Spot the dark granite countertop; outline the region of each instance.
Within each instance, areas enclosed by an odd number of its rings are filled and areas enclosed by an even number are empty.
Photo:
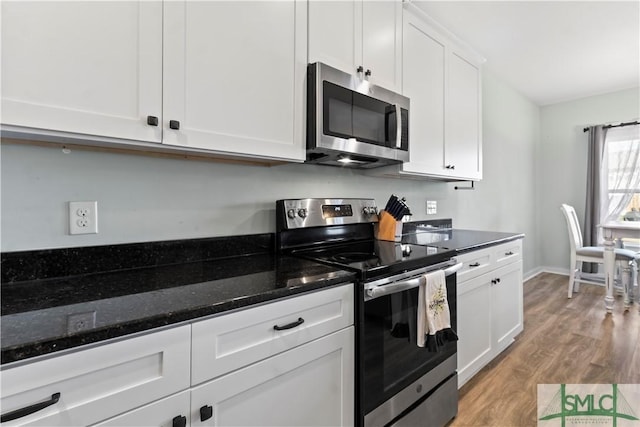
[[[355,280],[353,273],[302,259],[273,254],[274,234],[255,235],[90,247],[2,253],[0,341],[2,365],[83,345],[201,318]],[[404,224],[403,243],[440,246],[462,253],[522,238],[523,234],[454,229],[438,223],[440,228],[433,230],[430,221]]]
[[[499,244],[524,238],[524,234],[520,233],[498,232],[473,230],[450,228],[434,228],[423,222],[412,222],[404,225],[403,230],[403,243],[407,243],[436,246],[446,249],[453,249],[458,254],[472,251]]]
[[[61,260],[59,266],[69,264],[58,250],[3,254],[3,274],[1,310],[1,351],[2,365],[41,355],[168,325],[191,321],[208,316],[351,281],[355,278],[352,273],[309,261],[285,256],[277,256],[263,247],[253,247],[244,254],[236,246],[232,251],[227,247],[226,253],[241,252],[231,257],[196,260],[200,257],[221,255],[203,250],[213,245],[224,247],[230,243],[225,239],[207,239],[211,241],[176,242],[168,249],[152,244],[118,245],[110,247],[112,255],[125,258],[129,264],[126,269],[88,273],[76,272],[73,267],[51,268],[52,259]],[[178,258],[179,263],[162,265],[167,250],[176,250],[176,244],[181,254]],[[18,265],[29,265],[29,258],[37,264],[34,257],[40,260],[40,271],[25,273]],[[99,255],[94,261],[104,263],[109,259],[107,247],[91,248]],[[132,252],[141,251],[141,245],[146,257],[135,262],[131,261]],[[271,236],[263,236],[263,246],[269,246]],[[26,278],[34,275],[46,278],[34,280],[14,280]],[[70,271],[77,273],[60,277],[54,276]],[[73,259],[75,250],[65,256]],[[153,247],[158,252],[152,257]],[[192,248],[198,244],[203,248]]]

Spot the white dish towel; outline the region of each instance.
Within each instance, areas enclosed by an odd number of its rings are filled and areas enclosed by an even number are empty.
[[[458,340],[457,334],[451,329],[449,304],[447,299],[446,278],[443,270],[437,270],[437,271],[429,273],[424,276],[424,282],[420,284],[418,293],[417,336],[417,344],[420,348],[426,346],[429,351],[438,351],[438,348],[449,341],[454,341]]]

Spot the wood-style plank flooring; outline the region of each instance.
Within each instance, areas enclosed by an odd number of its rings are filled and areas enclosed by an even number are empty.
[[[549,273],[543,273],[524,283],[524,330],[512,345],[461,388],[458,416],[447,426],[451,427],[470,426],[537,426],[537,384],[640,383],[640,314],[635,303],[629,311],[624,311],[621,296],[617,296],[613,315],[606,315],[604,308],[605,287],[582,284],[579,292],[570,299],[566,297],[568,277]]]

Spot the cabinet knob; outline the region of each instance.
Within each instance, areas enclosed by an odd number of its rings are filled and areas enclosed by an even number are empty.
[[[154,116],[147,116],[147,124],[151,126],[158,126],[159,122],[158,117]]]
[[[512,251],[508,251],[510,252],[506,252],[505,255],[506,256],[510,256],[514,254]]]
[[[371,76],[372,73],[370,69],[367,69],[365,73],[365,76]]]
[[[362,73],[364,69],[363,70],[363,66],[359,65],[361,66],[358,66],[357,71],[357,73]]]
[[[497,279],[492,279],[491,281],[492,285],[495,285],[497,283],[496,280]]]
[[[203,421],[210,419],[213,415],[213,410],[212,406],[207,405],[200,407],[200,420]]]
[[[172,426],[175,427],[186,427],[186,424],[187,420],[185,416],[180,415],[175,417],[174,417],[172,421]]]
[[[447,169],[451,169],[451,170],[455,169],[455,165],[446,165],[445,168]]]
[[[496,281],[498,283],[500,283],[500,278],[497,278]]]
[[[180,122],[176,120],[170,120],[169,122],[169,126],[171,129],[178,130],[180,129]]]
[[[469,264],[469,267],[479,267],[480,265],[480,263],[478,262],[476,262],[472,264]]]

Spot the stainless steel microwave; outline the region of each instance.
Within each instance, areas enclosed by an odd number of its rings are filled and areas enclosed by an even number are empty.
[[[347,166],[361,168],[372,168],[409,161],[409,98],[370,83],[366,80],[317,62],[308,65],[307,76],[307,145],[306,162],[336,166]]]

